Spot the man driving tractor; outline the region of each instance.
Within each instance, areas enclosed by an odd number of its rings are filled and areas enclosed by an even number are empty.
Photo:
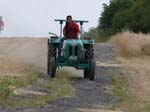
[[[72,16],[70,15],[69,14],[66,18],[66,24],[63,29],[64,39],[78,39],[78,36],[80,32],[78,24],[72,21]]]
[[[47,72],[50,77],[53,78],[55,77],[57,68],[61,67],[65,67],[68,66],[73,67],[77,69],[82,69],[83,71],[83,77],[93,81],[94,80],[95,72],[95,61],[93,57],[94,55],[94,39],[90,38],[87,39],[82,37],[82,27],[83,23],[87,23],[89,21],[81,20],[72,20],[72,18],[70,15],[66,17],[66,20],[62,19],[56,19],[54,20],[60,23],[60,37],[53,33],[50,32],[48,33],[56,36],[50,36],[52,37],[48,38],[48,46],[47,65]],[[67,22],[66,23],[64,27],[62,31],[63,22]],[[79,32],[80,34],[80,38],[78,38]],[[80,30],[78,24],[76,23],[79,23],[80,27]],[[62,33],[63,33],[64,37],[62,37]]]

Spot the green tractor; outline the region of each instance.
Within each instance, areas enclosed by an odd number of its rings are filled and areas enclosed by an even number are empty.
[[[53,33],[48,32],[53,36],[50,36],[50,38],[48,38],[48,47],[47,70],[47,74],[52,78],[54,78],[56,75],[56,71],[58,67],[62,67],[67,66],[74,67],[77,69],[83,69],[83,77],[85,78],[89,78],[89,80],[94,80],[95,74],[95,68],[94,51],[94,40],[91,38],[83,38],[82,35],[82,29],[83,23],[87,23],[89,21],[77,20],[72,20],[75,22],[80,24],[80,38],[76,39],[67,39],[62,42],[62,28],[63,22],[66,22],[66,20],[60,19],[56,19],[54,20],[60,23],[60,37]]]

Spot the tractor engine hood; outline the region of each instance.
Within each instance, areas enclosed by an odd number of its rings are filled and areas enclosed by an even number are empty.
[[[79,46],[83,47],[83,45],[82,40],[78,39],[67,39],[69,40],[64,40],[64,45],[63,43],[64,47],[65,49],[66,47],[67,46]]]
[[[63,47],[63,48],[65,52],[65,59],[70,60],[74,60],[75,61],[80,60],[82,56],[83,44],[82,40],[78,39],[66,39],[68,40],[64,40]]]

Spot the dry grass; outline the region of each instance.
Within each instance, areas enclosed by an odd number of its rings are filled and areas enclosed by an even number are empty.
[[[150,84],[149,79],[150,81],[150,74],[149,76],[150,70],[150,62],[149,64],[150,57],[146,56],[142,57],[133,57],[127,58],[127,57],[122,58],[122,57],[118,59],[119,61],[126,70],[128,70],[128,72],[124,75],[126,76],[121,78],[126,78],[126,80],[128,84],[128,86],[124,87],[127,89],[125,89],[126,91],[124,92],[128,93],[128,98],[122,103],[121,107],[125,107],[123,108],[127,111],[125,112],[150,112]]]
[[[125,87],[124,85],[121,87],[123,91],[121,92],[123,93],[127,93],[127,96],[123,96],[124,100],[125,99],[122,103],[121,107],[124,107],[125,111],[128,112],[150,112],[150,74],[149,76],[150,70],[150,62],[149,64],[150,57],[150,35],[138,34],[137,34],[126,32],[127,33],[119,34],[117,35],[112,37],[109,42],[113,44],[115,46],[117,55],[117,61],[129,72],[125,73],[124,77],[118,78],[116,79],[119,79],[117,82],[119,83],[116,85],[120,85],[122,84],[119,80],[125,80],[123,83],[127,83],[127,85]]]
[[[112,36],[109,42],[113,44],[116,48],[116,51],[117,55],[122,56],[137,56],[146,55],[150,55],[150,35],[138,34],[131,33],[127,32],[124,33],[115,35],[116,36]]]
[[[1,100],[7,98],[13,92],[12,87],[18,87],[28,85],[33,83],[37,81],[38,76],[41,72],[45,72],[46,66],[46,53],[47,49],[46,48],[46,44],[45,44],[47,39],[25,38],[0,38],[0,100],[0,104],[3,103],[3,100]]]
[[[150,70],[150,62],[149,64],[150,57],[144,57],[140,58],[121,58],[119,59],[123,66],[128,69],[132,76],[129,77],[132,77],[131,83],[133,84],[129,86],[133,89],[129,90],[136,96],[143,101],[147,101],[150,102],[150,84],[149,79],[150,81],[150,74],[149,76]]]

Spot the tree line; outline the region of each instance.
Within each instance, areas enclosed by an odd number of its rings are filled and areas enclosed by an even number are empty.
[[[91,36],[98,40],[107,40],[110,36],[120,32],[128,31],[138,33],[140,32],[145,33],[150,33],[150,0],[110,0],[109,4],[103,4],[103,11],[100,16],[98,25],[96,28],[92,28],[87,32],[84,33],[84,36]]]

